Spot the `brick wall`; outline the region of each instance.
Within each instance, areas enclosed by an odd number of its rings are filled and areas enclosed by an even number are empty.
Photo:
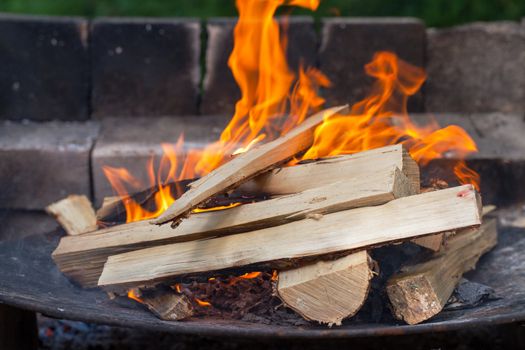
[[[0,197],[0,210],[42,210],[47,203],[70,193],[94,194],[98,202],[111,192],[100,170],[103,165],[124,166],[135,169],[138,177],[146,177],[142,165],[148,157],[160,155],[159,142],[174,142],[182,132],[190,135],[188,141],[199,147],[217,136],[231,114],[239,91],[227,66],[228,57],[233,45],[234,19],[218,18],[205,21],[194,19],[99,18],[91,21],[87,19],[8,15],[0,15],[0,120],[0,184],[5,188]],[[409,107],[411,112],[454,112],[458,118],[477,118],[474,113],[507,113],[512,117],[487,117],[495,125],[480,136],[489,144],[501,137],[501,129],[522,130],[525,99],[525,24],[511,22],[479,23],[444,29],[427,29],[421,21],[411,18],[329,18],[316,23],[310,17],[294,17],[286,24],[279,18],[280,25],[287,28],[290,37],[287,55],[292,67],[297,68],[301,62],[317,67],[327,74],[336,88],[322,91],[329,104],[353,102],[364,96],[372,80],[364,75],[363,67],[379,49],[393,51],[406,61],[425,68],[428,73],[428,80],[422,91],[412,99]],[[506,141],[519,150],[522,144],[510,137]],[[472,134],[481,130],[472,123]]]

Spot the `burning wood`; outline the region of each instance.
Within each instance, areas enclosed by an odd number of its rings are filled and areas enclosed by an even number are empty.
[[[330,325],[340,325],[342,320],[357,313],[365,301],[369,291],[369,281],[373,278],[372,262],[366,251],[362,251],[331,261],[321,261],[298,268],[280,272],[277,287],[278,295],[286,305],[294,310],[306,319],[316,321]]]
[[[400,145],[346,156],[335,157],[270,171],[245,185],[243,191],[282,193],[287,187],[300,191],[270,199],[217,211],[208,211],[192,214],[177,227],[151,225],[149,220],[116,226],[78,236],[65,236],[52,255],[62,272],[83,285],[93,287],[97,284],[108,290],[122,292],[132,288],[161,285],[147,289],[142,295],[130,294],[161,318],[168,320],[180,320],[193,316],[197,306],[201,316],[205,304],[213,309],[209,295],[187,288],[183,294],[162,287],[163,282],[183,281],[192,275],[202,278],[218,271],[246,267],[286,269],[281,271],[275,289],[283,303],[306,319],[329,324],[337,324],[358,312],[367,297],[373,272],[367,250],[393,242],[413,240],[436,242],[435,250],[441,247],[445,233],[460,230],[433,259],[425,263],[411,267],[402,275],[391,279],[387,290],[397,316],[411,323],[420,322],[440,311],[462,273],[473,266],[482,253],[494,245],[492,240],[484,240],[480,234],[487,231],[487,223],[478,230],[466,228],[480,225],[481,202],[475,190],[469,185],[419,194],[419,169]],[[433,299],[433,307],[423,305],[418,293],[426,288]],[[413,290],[404,288],[422,281],[428,282]],[[263,294],[259,302],[270,302],[271,294]],[[464,255],[467,243],[477,248]],[[432,285],[443,280],[443,288]],[[218,289],[226,288],[226,284],[215,284]],[[426,278],[419,275],[423,265]],[[455,271],[452,277],[447,274],[451,268]],[[416,280],[404,281],[416,274]],[[227,302],[221,297],[219,303]]]
[[[419,193],[420,185],[420,175],[418,165],[403,146],[399,144],[374,149],[353,154],[330,157],[294,166],[274,169],[265,173],[238,187],[242,192],[278,195],[292,194],[333,182],[346,181],[355,177],[369,176],[371,174],[384,172],[394,167],[400,169],[406,176],[411,184],[413,193]]]
[[[96,212],[96,216],[97,220],[104,221],[104,218],[111,215],[120,208],[117,208],[122,201],[122,198],[119,196],[111,196],[109,197],[105,197],[104,196],[102,205]]]
[[[252,264],[266,263],[272,266],[282,267],[282,261],[286,260],[323,255],[366,248],[450,230],[479,225],[481,208],[479,197],[471,185],[458,187],[401,198],[380,206],[360,208],[325,215],[318,220],[306,219],[278,226],[220,238],[165,245],[112,256],[107,261],[99,281],[99,285],[109,290],[126,288],[131,286],[153,284],[185,274],[219,270]]]
[[[74,236],[89,232],[97,229],[97,221],[95,213],[90,201],[85,195],[71,195],[46,207],[46,211],[51,215],[54,216],[68,234]]]
[[[273,141],[247,151],[198,180],[192,183],[189,190],[182,196],[158,218],[153,220],[153,224],[161,224],[184,216],[214,195],[225,192],[235,187],[272,167],[277,166],[287,161],[295,155],[309,147],[313,141],[315,128],[325,120],[339,113],[343,113],[348,110],[348,106],[341,106],[327,109],[317,113],[289,132],[284,136]]]
[[[430,260],[417,265],[409,266],[402,273],[391,278],[386,289],[396,317],[403,320],[409,324],[419,323],[439,313],[446,304],[463,273],[474,268],[480,256],[496,245],[497,241],[497,233],[496,220],[492,219],[486,222],[478,228],[472,228],[460,231],[455,235],[448,239],[446,248]]]
[[[324,159],[316,162],[285,168],[280,172],[272,172],[261,185],[267,183],[272,190],[272,184],[278,183],[271,178],[277,177],[282,186],[288,184],[292,187],[297,183],[302,183],[306,191],[251,204],[247,204],[224,210],[199,213],[191,216],[174,229],[166,226],[150,225],[147,221],[125,224],[101,230],[87,236],[75,237],[64,237],[53,254],[53,258],[64,273],[86,287],[95,287],[104,264],[108,256],[148,247],[220,236],[262,228],[281,225],[289,222],[304,219],[311,214],[324,214],[359,207],[383,204],[391,200],[417,193],[413,185],[416,181],[414,171],[410,172],[412,179],[410,180],[397,168],[410,169],[413,163],[401,146],[392,146],[376,150],[352,155]],[[345,182],[342,174],[348,174]],[[355,168],[364,170],[356,173]],[[320,186],[315,187],[316,180]],[[311,177],[306,181],[309,173]],[[330,179],[336,183],[329,183]]]

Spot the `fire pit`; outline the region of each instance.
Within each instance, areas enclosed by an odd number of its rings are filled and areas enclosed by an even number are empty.
[[[0,143],[10,161],[0,177],[11,189],[3,201],[17,209],[47,210],[64,228],[51,231],[41,228],[24,238],[12,237],[0,242],[0,302],[53,317],[159,331],[215,336],[299,338],[345,338],[454,330],[469,326],[519,322],[525,319],[525,265],[520,253],[525,247],[524,223],[508,221],[509,212],[522,210],[523,191],[517,187],[524,172],[523,143],[518,131],[525,127],[513,94],[500,107],[513,115],[456,116],[407,113],[409,109],[423,112],[427,104],[440,111],[439,104],[421,92],[428,70],[437,76],[450,72],[434,62],[423,68],[425,52],[442,46],[441,38],[417,21],[377,21],[372,29],[358,20],[351,23],[349,36],[346,20],[323,21],[322,42],[317,56],[313,23],[273,18],[282,1],[238,1],[239,21],[209,21],[206,64],[209,68],[202,84],[197,84],[199,49],[197,42],[199,27],[189,20],[172,25],[161,21],[144,25],[123,20],[96,20],[87,32],[86,22],[66,21],[58,26],[69,33],[76,49],[90,53],[91,92],[79,87],[81,96],[92,96],[91,106],[80,108],[81,119],[88,112],[103,120],[102,126],[80,122],[65,127],[59,122],[38,124],[6,122],[1,128],[7,136]],[[27,144],[49,158],[52,170],[36,173],[44,191],[25,191],[32,186],[31,175],[20,180],[8,172],[12,168],[25,175]],[[356,42],[354,35],[371,44],[355,55],[360,74],[341,80],[340,66],[356,64],[338,61],[346,42]],[[228,114],[235,105],[231,120],[224,126],[221,120],[208,115],[199,118],[164,116],[199,112]],[[489,36],[504,33],[525,44],[525,34],[511,25],[490,32]],[[177,56],[149,53],[170,43],[173,36],[179,41]],[[157,84],[169,69],[174,60],[179,84]],[[285,32],[306,40],[297,51],[287,49]],[[137,102],[119,98],[120,85],[133,87]],[[172,104],[158,97],[166,90],[180,92]],[[168,128],[177,119],[185,125],[175,138]],[[228,71],[214,69],[226,63],[224,47],[232,47]],[[68,173],[70,159],[78,161],[66,182],[53,174]],[[296,1],[296,5],[313,10],[317,1]],[[138,39],[127,45],[122,44],[128,30]],[[130,122],[106,117],[118,113],[134,119]],[[427,84],[430,93],[441,88],[431,78]],[[238,94],[233,77],[241,90],[237,103],[227,101]],[[15,92],[27,83],[15,81],[11,88]],[[70,47],[54,36],[49,43]],[[27,127],[38,129],[26,142]],[[307,53],[304,62],[293,55],[297,52]],[[137,118],[148,113],[156,120]],[[18,29],[18,18],[8,25]],[[378,31],[388,34],[375,41]],[[120,78],[133,70],[129,80]],[[435,40],[427,48],[425,38]]]
[[[525,230],[502,226],[499,237],[499,246],[482,258],[476,270],[468,274],[469,280],[492,286],[495,290],[498,299],[485,302],[478,306],[457,311],[444,311],[426,323],[415,325],[403,325],[398,322],[380,323],[357,323],[349,322],[340,327],[329,329],[320,326],[310,325],[300,327],[267,325],[258,323],[204,318],[191,320],[186,322],[171,322],[159,320],[143,307],[131,301],[116,302],[108,299],[107,295],[99,290],[85,290],[74,285],[58,271],[50,255],[64,232],[58,231],[17,240],[5,241],[0,244],[0,257],[4,263],[0,273],[2,283],[0,289],[0,300],[5,303],[25,309],[32,310],[54,317],[120,326],[181,333],[216,336],[307,338],[340,338],[385,335],[397,335],[452,330],[473,326],[513,322],[525,319],[525,297],[524,292],[525,264],[521,256],[525,246]]]

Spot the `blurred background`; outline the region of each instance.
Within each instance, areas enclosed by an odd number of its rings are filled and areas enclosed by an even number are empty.
[[[319,17],[334,16],[411,16],[421,18],[429,26],[441,27],[475,21],[506,20],[517,20],[525,15],[525,0],[398,0],[394,1],[374,0],[323,0],[315,16]],[[236,16],[235,0],[0,0],[0,12],[52,15],[70,15],[91,17],[100,16],[153,16],[174,17],[183,16],[204,18],[222,16]],[[293,14],[307,13],[294,9]]]

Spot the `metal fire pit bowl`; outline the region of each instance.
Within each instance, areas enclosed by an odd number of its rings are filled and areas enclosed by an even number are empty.
[[[109,299],[102,290],[85,290],[69,282],[58,270],[51,258],[51,253],[56,246],[60,237],[63,233],[59,231],[41,235],[30,236],[23,239],[0,242],[0,302],[21,308],[39,312],[52,317],[151,330],[210,336],[291,338],[343,338],[410,334],[454,330],[475,326],[516,322],[525,320],[525,259],[522,255],[525,251],[525,230],[500,226],[498,246],[479,261],[477,269],[466,276],[470,280],[488,285],[495,290],[500,299],[490,301],[474,308],[443,312],[425,323],[411,326],[402,323],[380,324],[352,324],[330,328],[313,325],[306,327],[278,326],[236,321],[209,319],[197,319],[179,322],[170,322],[159,320],[147,311],[130,304],[123,305]]]

